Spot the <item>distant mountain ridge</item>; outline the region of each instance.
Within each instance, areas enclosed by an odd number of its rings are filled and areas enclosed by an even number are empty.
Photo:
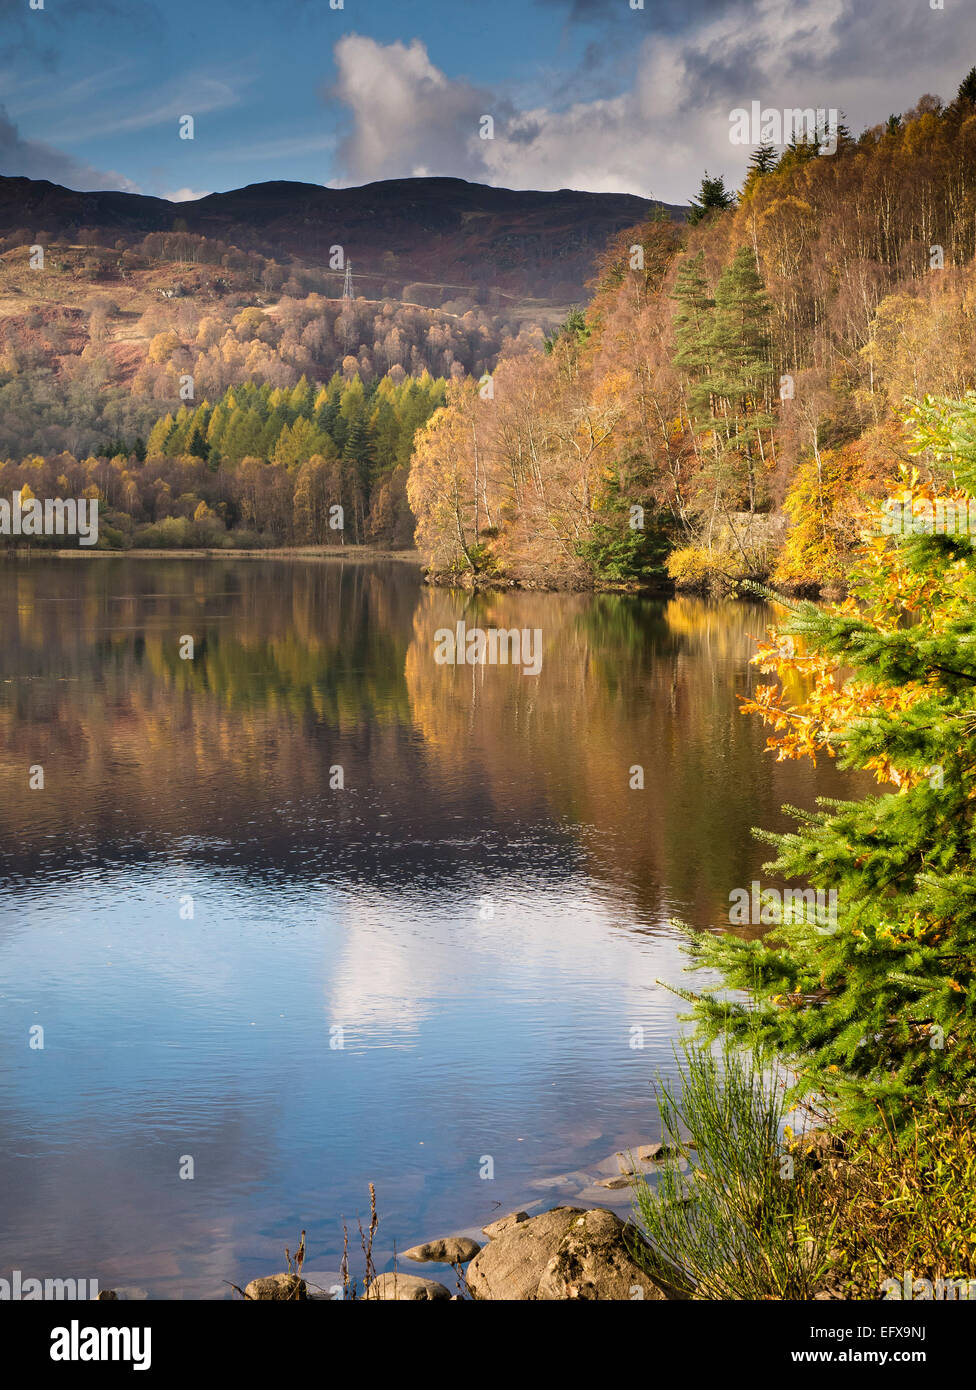
[[[109,191],[77,192],[43,180],[0,176],[0,235],[22,230],[33,237],[63,240],[94,229],[127,243],[153,232],[185,231],[230,242],[243,250],[320,265],[328,264],[331,247],[339,245],[353,265],[359,293],[374,293],[368,281],[410,281],[558,301],[583,301],[595,259],[611,237],[661,207],[682,220],[686,209],[630,195],[612,193],[516,191],[444,177],[388,180],[347,189],[284,181],[260,183],[180,204],[145,195]]]

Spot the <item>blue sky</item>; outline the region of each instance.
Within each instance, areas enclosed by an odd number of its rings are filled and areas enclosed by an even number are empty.
[[[770,106],[837,106],[856,129],[907,108],[927,90],[949,99],[976,56],[970,0],[945,0],[946,10],[932,10],[932,0],[663,0],[556,0],[395,0],[347,0],[335,11],[326,0],[205,0],[163,7],[152,0],[43,0],[44,10],[30,10],[28,0],[0,0],[0,172],[48,178],[75,188],[118,188],[180,199],[275,178],[345,186],[381,178],[443,173],[506,186],[624,191],[685,202],[707,167],[737,181],[749,152],[729,145],[729,111],[757,99]],[[179,139],[179,117],[194,116],[194,139]],[[480,138],[481,116],[494,117],[494,139]]]

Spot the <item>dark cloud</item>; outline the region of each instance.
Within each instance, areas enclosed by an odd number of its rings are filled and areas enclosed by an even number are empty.
[[[114,172],[102,172],[42,142],[24,138],[4,108],[0,105],[0,172],[6,176],[44,179],[75,189],[85,190],[116,189],[133,192],[140,191],[131,181]]]
[[[537,140],[543,129],[543,122],[539,120],[534,120],[527,118],[523,118],[518,122],[513,124],[503,132],[511,143],[529,145]]]

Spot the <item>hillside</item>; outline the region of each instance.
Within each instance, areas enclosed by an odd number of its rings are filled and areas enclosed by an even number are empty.
[[[655,205],[630,196],[509,191],[447,178],[394,180],[346,190],[286,182],[264,183],[186,203],[115,192],[79,193],[49,182],[0,177],[0,457],[22,458],[29,453],[140,453],[157,419],[223,396],[230,387],[246,383],[290,390],[302,379],[321,385],[337,375],[374,384],[389,374],[395,387],[408,378],[482,376],[500,357],[542,348],[544,336],[587,296],[595,264],[608,239],[648,217]],[[352,298],[343,298],[346,262],[352,272]],[[381,471],[394,461],[385,455],[375,461]]]
[[[455,178],[401,179],[342,189],[290,182],[267,182],[185,203],[117,192],[78,192],[44,181],[0,177],[0,234],[9,242],[76,241],[83,231],[114,247],[120,242],[130,247],[150,233],[189,232],[282,262],[295,260],[311,267],[328,268],[331,246],[340,245],[353,265],[357,292],[371,298],[415,298],[403,292],[408,286],[427,286],[426,303],[439,304],[465,294],[484,304],[527,299],[561,305],[584,300],[594,258],[616,232],[643,220],[656,204],[632,195],[517,191],[474,184]],[[671,208],[679,219],[684,210]]]
[[[417,437],[408,490],[420,547],[435,574],[483,587],[509,581],[540,586],[636,583],[667,575],[681,586],[729,589],[747,579],[796,589],[844,586],[868,520],[864,508],[912,484],[911,445],[927,395],[957,400],[976,385],[976,68],[950,103],[925,94],[913,108],[855,136],[842,127],[832,153],[813,141],[756,148],[747,177],[737,192],[706,175],[686,225],[652,219],[608,247],[594,296],[544,352],[502,353],[488,401],[469,382],[451,382],[447,405]],[[914,464],[929,489],[947,486],[932,456]],[[631,239],[645,248],[640,267],[629,253]]]

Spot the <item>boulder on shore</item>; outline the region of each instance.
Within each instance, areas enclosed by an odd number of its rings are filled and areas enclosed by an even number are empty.
[[[307,1287],[305,1281],[296,1274],[288,1273],[281,1273],[270,1276],[257,1278],[249,1282],[244,1290],[245,1298],[250,1300],[303,1301],[307,1299]]]
[[[466,1236],[450,1236],[426,1242],[410,1248],[403,1252],[404,1257],[419,1262],[454,1264],[464,1264],[471,1260],[481,1248],[478,1242]]]
[[[493,1240],[515,1225],[527,1221],[529,1217],[526,1211],[518,1210],[496,1220],[483,1227],[482,1230],[489,1240]]]
[[[602,1179],[599,1185],[608,1185],[607,1179],[623,1175],[633,1177],[661,1171],[662,1165],[681,1157],[675,1148],[660,1142],[636,1145],[626,1150],[620,1150],[597,1163],[595,1169]]]
[[[584,1209],[577,1207],[559,1207],[520,1222],[514,1222],[482,1248],[468,1266],[466,1280],[468,1289],[474,1298],[485,1300],[526,1300],[535,1298],[541,1276],[576,1218],[584,1214]]]
[[[535,1297],[540,1300],[561,1300],[628,1301],[636,1299],[663,1301],[669,1296],[647,1273],[639,1258],[640,1253],[650,1251],[637,1229],[606,1208],[592,1208],[575,1218],[542,1273]]]
[[[406,1301],[423,1301],[450,1300],[452,1295],[446,1286],[436,1281],[402,1273],[397,1271],[380,1274],[371,1282],[364,1294],[365,1300]]]

